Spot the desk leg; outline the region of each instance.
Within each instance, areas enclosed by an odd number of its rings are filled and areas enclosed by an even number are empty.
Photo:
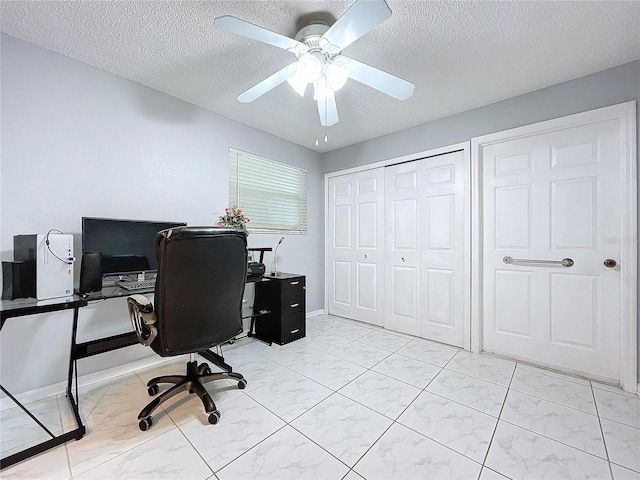
[[[67,395],[76,420],[77,426],[74,430],[68,432],[57,436],[48,430],[34,415],[3,387],[0,385],[1,390],[6,394],[23,410],[42,428],[49,434],[52,438],[16,453],[0,459],[0,471],[10,466],[39,454],[74,439],[78,440],[82,438],[86,432],[86,427],[82,424],[76,399],[78,394],[76,359],[76,338],[79,307],[75,307],[72,333],[69,372],[67,390]],[[75,373],[76,385],[75,398],[72,391],[72,385],[74,373]]]
[[[264,339],[257,335],[256,336],[255,330],[255,326],[256,316],[252,316],[251,319],[249,330],[247,334],[247,337],[254,338],[270,346],[272,345],[272,341]]]
[[[43,424],[16,398],[7,390],[1,385],[0,386],[1,391],[7,396],[24,412],[44,430],[53,438],[56,436]]]
[[[78,404],[79,400],[77,373],[77,332],[79,308],[74,308],[74,313],[71,344],[67,389],[66,390],[68,399],[76,419],[78,436],[76,438],[77,441],[85,434],[86,430],[80,417]],[[74,378],[75,376],[75,398],[72,390]]]

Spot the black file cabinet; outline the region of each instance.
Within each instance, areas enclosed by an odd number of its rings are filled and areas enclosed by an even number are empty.
[[[265,276],[262,281],[255,283],[254,311],[267,310],[269,314],[256,317],[255,332],[256,337],[282,345],[304,337],[306,332],[306,295],[305,276],[293,274],[282,273],[276,277]]]

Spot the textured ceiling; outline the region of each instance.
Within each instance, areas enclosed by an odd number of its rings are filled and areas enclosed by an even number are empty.
[[[217,16],[232,15],[292,38],[316,13],[330,24],[349,8],[353,0],[311,1],[89,1],[1,1],[1,31],[234,119],[321,152],[353,144],[569,80],[640,58],[640,1],[429,1],[387,0],[393,16],[344,50],[344,54],[415,83],[414,96],[402,102],[352,80],[335,95],[340,122],[327,128],[328,144],[323,142],[324,132],[309,88],[304,99],[296,95],[286,82],[248,105],[236,101],[237,95],[296,59],[291,52],[215,29],[213,22]],[[320,146],[315,147],[316,136],[320,136]]]

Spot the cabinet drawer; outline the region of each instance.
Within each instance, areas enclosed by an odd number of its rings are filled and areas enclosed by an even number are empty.
[[[306,320],[304,311],[299,312],[290,314],[282,317],[280,340],[278,343],[282,345],[306,336]]]
[[[297,288],[304,288],[305,286],[305,278],[306,277],[302,276],[301,277],[297,277],[288,279],[283,279],[281,282],[282,289]]]
[[[291,288],[283,289],[281,295],[281,311],[282,315],[285,315],[302,310],[303,312],[305,309],[305,289],[302,283]]]

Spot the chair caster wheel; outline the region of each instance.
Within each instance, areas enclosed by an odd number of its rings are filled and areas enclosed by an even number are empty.
[[[206,363],[204,363],[198,366],[198,374],[201,375],[209,375],[212,373],[210,368],[208,364]]]
[[[149,418],[144,419],[139,422],[139,429],[142,431],[147,431],[153,424],[153,418],[151,417],[147,417]]]
[[[220,412],[217,410],[216,410],[208,416],[208,420],[210,424],[214,425],[217,424],[220,418]]]
[[[245,379],[238,381],[238,389],[245,389],[247,385],[247,381]]]
[[[148,388],[148,395],[150,396],[154,396],[158,394],[159,392],[159,386],[157,385],[153,385]]]

